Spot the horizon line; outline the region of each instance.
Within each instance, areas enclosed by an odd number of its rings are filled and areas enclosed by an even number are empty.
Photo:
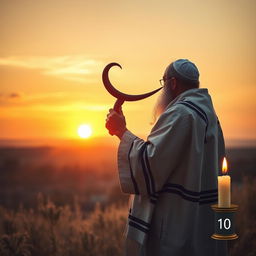
[[[91,144],[93,141],[96,142],[100,142],[100,141],[104,142],[104,144],[108,141],[113,143],[113,144],[117,142],[119,143],[119,139],[113,136],[94,136],[87,139],[75,138],[49,138],[51,137],[45,138],[23,138],[25,139],[17,138],[19,139],[11,138],[0,138],[0,148],[5,147],[47,147],[68,146],[75,145],[79,145],[79,146]],[[256,147],[256,138],[250,138],[246,139],[238,138],[229,138],[225,140],[225,143],[227,148],[232,147]],[[145,136],[141,136],[142,138],[146,139]]]

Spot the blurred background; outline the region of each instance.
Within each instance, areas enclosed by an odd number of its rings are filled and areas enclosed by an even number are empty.
[[[256,255],[256,208],[254,197],[256,190],[255,168],[256,164],[256,86],[256,49],[255,18],[256,4],[254,0],[220,1],[187,0],[177,1],[118,1],[54,0],[36,1],[0,0],[0,179],[0,255],[120,255],[122,247],[122,235],[127,215],[128,197],[120,192],[116,157],[119,140],[109,135],[105,128],[105,120],[108,109],[112,107],[115,100],[104,88],[101,79],[102,69],[110,62],[119,62],[124,69],[114,68],[110,71],[111,82],[121,91],[132,94],[144,93],[157,88],[167,65],[179,58],[188,58],[199,67],[201,87],[209,90],[225,136],[229,169],[232,181],[232,202],[240,205],[236,217],[236,229],[240,239],[228,242],[230,255]],[[158,94],[138,102],[125,102],[123,107],[128,129],[145,140],[152,127],[152,114]]]

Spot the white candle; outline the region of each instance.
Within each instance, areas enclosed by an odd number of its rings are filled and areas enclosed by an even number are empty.
[[[228,175],[225,174],[227,173],[227,162],[225,156],[223,160],[222,173],[226,175],[224,175],[220,176],[218,176],[218,207],[230,207],[231,201],[230,184],[231,186],[231,177]]]

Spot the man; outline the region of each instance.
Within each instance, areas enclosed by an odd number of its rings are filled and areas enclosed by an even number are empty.
[[[213,256],[228,255],[225,241],[215,241],[210,237],[214,232],[214,213],[210,205],[216,203],[218,198],[217,183],[217,178],[225,152],[224,142],[221,128],[213,107],[211,99],[207,89],[199,88],[199,72],[195,64],[186,59],[180,59],[173,62],[167,67],[162,80],[163,86],[163,92],[156,106],[155,113],[158,119],[145,142],[130,132],[126,127],[125,117],[111,109],[107,115],[106,126],[110,133],[114,134],[120,138],[120,144],[118,150],[118,166],[120,183],[123,192],[131,194],[130,208],[126,232],[126,242],[125,255],[168,256]]]

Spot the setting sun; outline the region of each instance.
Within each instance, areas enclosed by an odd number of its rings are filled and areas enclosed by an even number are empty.
[[[89,138],[92,134],[92,129],[90,125],[84,124],[82,126],[81,124],[78,128],[78,135],[82,138]]]

